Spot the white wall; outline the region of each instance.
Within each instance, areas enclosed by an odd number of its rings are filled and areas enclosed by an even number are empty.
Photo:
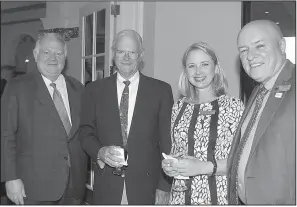
[[[156,12],[154,42],[154,72],[154,77],[158,79],[163,80],[171,84],[175,99],[178,95],[178,79],[182,69],[181,59],[184,51],[194,42],[203,41],[211,45],[217,54],[220,60],[222,68],[224,69],[229,83],[229,87],[228,91],[230,95],[239,97],[240,85],[238,54],[236,44],[237,35],[241,27],[241,2],[156,2]]]
[[[153,77],[154,77],[154,72],[155,64],[154,60],[155,46],[154,41],[155,43],[155,29],[156,9],[156,2],[145,2],[144,5],[144,10],[143,31],[143,47],[145,48],[144,55],[144,60],[145,64],[142,73],[148,76]]]

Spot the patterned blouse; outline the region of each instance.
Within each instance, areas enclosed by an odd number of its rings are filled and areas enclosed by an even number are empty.
[[[171,131],[173,142],[171,153],[178,156],[183,155],[187,155],[196,157],[201,161],[212,161],[213,157],[217,160],[227,159],[235,132],[244,109],[244,106],[240,99],[222,95],[215,100],[208,103],[197,104],[187,102],[185,97],[178,100],[174,105],[172,110],[171,125]],[[170,199],[169,203],[172,205],[190,205],[207,204],[220,205],[227,204],[227,181],[226,176],[217,175],[213,176],[205,175],[196,175],[187,180],[178,179],[174,179],[170,195]],[[183,191],[174,190],[186,186],[187,189]]]

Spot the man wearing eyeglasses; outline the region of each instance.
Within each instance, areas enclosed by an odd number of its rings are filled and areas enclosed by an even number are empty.
[[[123,30],[116,35],[112,47],[117,73],[107,78],[90,83],[87,87],[82,100],[81,127],[80,136],[83,149],[89,154],[92,159],[97,165],[94,170],[95,172],[95,178],[93,190],[93,204],[111,204],[115,205],[122,204],[165,204],[169,196],[167,192],[170,190],[170,183],[161,170],[161,152],[169,153],[171,145],[170,128],[171,111],[173,103],[172,91],[170,85],[164,82],[143,75],[139,70],[140,64],[143,60],[143,53],[142,40],[139,34],[132,30]]]

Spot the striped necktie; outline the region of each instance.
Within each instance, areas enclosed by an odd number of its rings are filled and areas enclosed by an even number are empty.
[[[53,95],[53,101],[56,108],[60,117],[67,134],[68,136],[72,127],[67,113],[66,108],[63,101],[62,97],[59,91],[57,90],[56,85],[55,83],[51,83],[50,86],[52,86],[54,90]]]

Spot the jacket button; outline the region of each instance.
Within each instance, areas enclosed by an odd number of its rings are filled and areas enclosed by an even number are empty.
[[[147,173],[147,176],[150,176],[150,173]]]
[[[65,160],[68,160],[68,157],[64,157]]]

